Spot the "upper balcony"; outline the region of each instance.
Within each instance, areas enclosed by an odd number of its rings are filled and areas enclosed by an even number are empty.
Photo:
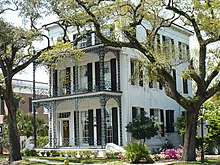
[[[105,81],[104,84],[101,85],[101,82],[97,82],[97,84],[93,84],[92,82],[88,83],[82,83],[78,85],[69,86],[63,87],[58,87],[53,89],[53,96],[64,96],[74,94],[86,93],[97,92],[104,91],[115,92],[119,92],[120,90],[118,89],[119,85],[115,82],[109,81]]]

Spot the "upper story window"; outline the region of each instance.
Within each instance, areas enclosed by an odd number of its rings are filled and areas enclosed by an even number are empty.
[[[149,88],[159,89],[162,90],[163,88],[162,84],[159,82],[155,80],[151,80],[150,82],[149,80]]]
[[[131,59],[130,63],[131,73],[131,79],[130,77],[131,81],[131,85],[136,85],[143,86],[143,69],[141,63],[141,62],[136,59]]]

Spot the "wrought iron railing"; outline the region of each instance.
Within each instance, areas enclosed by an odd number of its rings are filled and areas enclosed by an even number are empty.
[[[96,139],[92,137],[81,137],[77,138],[62,138],[62,140],[58,139],[56,140],[56,144],[54,144],[54,146],[59,147],[84,147],[95,146],[99,147],[97,146],[102,146],[102,140],[100,136],[100,138],[96,138]],[[105,143],[104,145],[108,143],[112,143],[113,141],[113,137],[109,136],[106,136]]]
[[[103,83],[99,82],[93,83],[94,82],[85,83],[81,83],[77,85],[70,86],[54,89],[53,90],[53,96],[61,96],[73,94],[80,93],[96,92],[103,91],[110,91],[115,92],[119,91],[117,83],[112,84],[112,82],[110,81],[106,81]]]

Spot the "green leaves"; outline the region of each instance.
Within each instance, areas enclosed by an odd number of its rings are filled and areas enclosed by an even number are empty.
[[[133,122],[129,122],[129,123],[126,127],[126,131],[131,133],[134,138],[137,139],[145,139],[145,138],[149,139],[154,136],[158,134],[158,128],[156,124],[156,121],[152,118],[140,115],[138,115],[134,120]]]
[[[44,51],[38,60],[38,61],[43,63],[44,64],[48,65],[51,67],[62,67],[62,65],[69,63],[67,62],[71,62],[80,61],[85,55],[85,54],[82,50],[77,48],[78,47],[73,46],[72,43],[68,42],[64,43],[62,42],[57,42],[56,44],[51,47],[51,49]]]

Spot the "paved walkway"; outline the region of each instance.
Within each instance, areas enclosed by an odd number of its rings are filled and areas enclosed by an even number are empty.
[[[51,160],[47,160],[34,158],[27,159],[29,160],[29,161],[42,163],[49,164],[57,165],[61,164],[64,165],[64,162]],[[168,164],[167,165],[171,163],[172,162],[159,162],[157,163],[151,164],[147,164],[147,165],[164,165]],[[75,163],[69,162],[69,165],[81,165],[84,163]],[[123,163],[123,165],[129,165],[129,163]],[[99,164],[90,164],[93,165],[101,165]],[[139,165],[146,165],[146,164],[138,164]],[[105,164],[103,165],[107,165],[109,164]],[[136,164],[131,164],[134,165]],[[87,165],[89,165],[88,163]]]

